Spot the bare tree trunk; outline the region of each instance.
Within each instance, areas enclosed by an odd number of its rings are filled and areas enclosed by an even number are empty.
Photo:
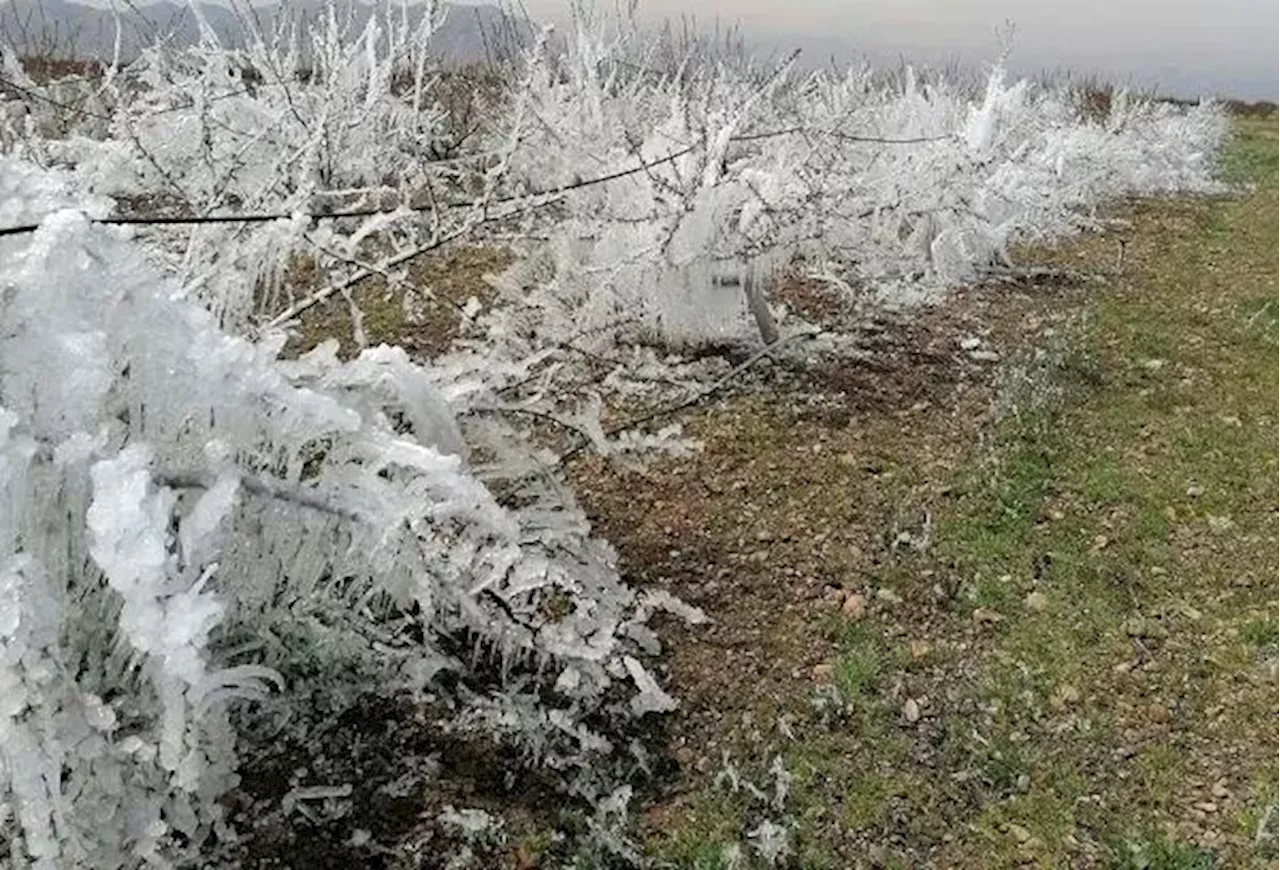
[[[748,264],[743,270],[742,283],[748,308],[754,318],[765,346],[772,345],[779,340],[779,332],[776,321],[769,307],[764,291],[766,282],[753,266]]]

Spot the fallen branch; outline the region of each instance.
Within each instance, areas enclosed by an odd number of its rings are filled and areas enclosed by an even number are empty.
[[[609,438],[642,425],[673,414],[697,404],[721,391],[749,369],[757,362],[765,357],[770,356],[784,345],[800,339],[812,338],[821,333],[817,329],[785,337],[760,349],[707,388],[677,403],[661,407],[605,430],[605,437]],[[583,441],[576,445],[558,459],[555,464],[562,465],[591,445],[591,441]]]

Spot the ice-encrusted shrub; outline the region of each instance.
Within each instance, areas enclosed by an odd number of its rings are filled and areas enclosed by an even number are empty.
[[[15,856],[40,868],[117,867],[161,862],[228,835],[218,798],[237,782],[232,708],[310,681],[340,684],[353,662],[364,691],[422,692],[442,670],[459,676],[449,727],[517,743],[529,763],[563,770],[562,784],[585,791],[607,787],[608,758],[631,748],[611,743],[607,727],[674,704],[640,662],[657,642],[643,622],[658,607],[700,617],[665,596],[637,596],[619,581],[612,549],[592,536],[580,510],[554,483],[505,472],[502,500],[473,473],[455,416],[484,390],[412,364],[401,350],[377,347],[342,365],[327,345],[293,363],[276,360],[283,338],[256,345],[221,332],[210,314],[178,298],[123,231],[91,226],[57,175],[0,157],[4,215],[41,221],[36,234],[0,240],[0,687],[0,823]],[[480,659],[502,663],[498,680],[467,681]]]
[[[280,276],[295,255],[313,257],[326,275],[340,282],[373,247],[391,261],[433,238],[456,236],[501,213],[506,238],[537,236],[554,268],[536,287],[513,288],[493,336],[531,333],[543,347],[590,333],[593,352],[642,339],[677,345],[737,341],[754,332],[745,292],[800,259],[888,301],[925,298],[1005,264],[1015,241],[1052,239],[1097,225],[1095,208],[1108,198],[1138,193],[1210,189],[1211,158],[1226,127],[1219,107],[1182,108],[1116,95],[1106,115],[1082,114],[1073,91],[1010,80],[998,62],[980,88],[910,73],[889,81],[868,69],[802,74],[788,66],[704,56],[696,46],[684,58],[647,39],[628,22],[577,10],[567,41],[541,40],[510,70],[509,96],[455,161],[431,161],[431,146],[445,122],[431,98],[435,69],[426,48],[437,18],[396,3],[378,11],[360,28],[349,3],[330,6],[310,29],[247,30],[243,49],[227,50],[208,34],[198,45],[154,47],[126,74],[108,78],[101,118],[86,119],[65,141],[31,132],[19,150],[73,168],[80,190],[184,204],[194,212],[322,213],[339,206],[448,203],[435,213],[392,212],[367,221],[297,220],[146,230],[147,252],[194,297],[238,331],[294,302]],[[524,211],[520,196],[613,176],[552,198],[556,208]],[[24,110],[37,114],[54,110],[34,100]]]
[[[440,69],[428,46],[442,19],[442,6],[405,2],[370,6],[357,0],[333,0],[305,25],[287,12],[263,26],[247,4],[236,3],[238,48],[227,47],[209,27],[193,45],[155,44],[106,82],[104,104],[63,136],[15,135],[15,150],[44,164],[71,168],[80,190],[121,198],[137,209],[175,214],[252,213],[313,214],[345,208],[394,208],[439,197],[454,199],[462,186],[484,187],[490,165],[481,160],[437,161],[434,148],[449,126],[438,101]],[[311,239],[306,221],[212,224],[148,232],[148,253],[182,285],[183,291],[219,315],[228,328],[242,330],[254,316],[274,314],[291,301],[283,274],[296,254],[319,257],[329,269],[346,269],[371,232],[393,247],[410,246],[467,218],[462,211],[445,211],[424,222],[407,211],[372,221],[347,223]],[[34,101],[28,108],[38,115],[57,110]]]
[[[573,191],[549,238],[555,273],[527,295],[546,335],[563,334],[565,323],[585,330],[625,322],[631,327],[602,334],[657,333],[673,344],[750,338],[744,278],[768,274],[798,258],[834,269],[850,287],[872,287],[886,299],[936,296],[940,290],[1008,265],[1008,248],[1015,241],[1052,239],[1097,226],[1095,210],[1106,199],[1141,193],[1212,190],[1211,158],[1227,126],[1220,108],[1208,103],[1188,109],[1120,97],[1102,123],[1081,116],[1068,93],[1010,80],[997,62],[975,99],[965,87],[942,80],[924,84],[908,71],[901,84],[879,82],[869,69],[799,76],[785,69],[754,71],[723,63],[705,65],[699,78],[634,73],[626,38],[571,41],[563,76],[530,78],[530,113],[543,121],[510,160],[513,176],[563,181],[650,165],[609,185]]]

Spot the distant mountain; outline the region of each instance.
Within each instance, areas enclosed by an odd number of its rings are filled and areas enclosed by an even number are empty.
[[[0,49],[9,44],[20,53],[63,58],[111,58],[119,22],[122,57],[126,59],[136,56],[141,48],[160,40],[176,45],[192,44],[200,34],[199,14],[224,45],[235,48],[245,43],[246,26],[229,6],[211,2],[190,4],[170,1],[134,3],[130,0],[86,2],[67,0],[0,0]],[[445,22],[433,36],[432,47],[446,64],[464,64],[505,57],[532,41],[534,25],[496,6],[445,3]],[[286,0],[282,3],[252,6],[259,28],[269,36],[283,11],[291,19],[314,20],[327,8],[323,0]],[[339,11],[350,14],[354,33],[360,33],[372,14],[386,6],[354,2],[339,2]],[[423,4],[408,6],[410,24],[421,21]]]

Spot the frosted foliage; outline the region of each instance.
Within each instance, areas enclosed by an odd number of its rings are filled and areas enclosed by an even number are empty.
[[[1095,207],[1106,198],[1133,194],[1214,190],[1211,159],[1226,128],[1222,110],[1208,103],[1189,109],[1119,97],[1103,124],[1081,119],[1069,94],[1009,80],[1000,64],[995,65],[977,99],[942,80],[923,85],[909,70],[900,85],[882,85],[869,70],[806,75],[705,61],[697,76],[635,74],[625,44],[620,41],[606,64],[598,62],[599,46],[572,45],[560,80],[536,79],[529,95],[534,115],[548,123],[529,131],[532,143],[511,156],[512,173],[531,179],[572,179],[650,164],[647,170],[606,186],[574,192],[554,239],[555,275],[532,297],[546,316],[541,328],[560,336],[567,322],[587,333],[621,321],[674,345],[750,338],[753,331],[740,287],[744,273],[770,273],[798,258],[833,262],[851,288],[870,287],[888,301],[931,297],[951,284],[970,280],[1005,261],[1012,241],[1057,237],[1093,227]]]
[[[277,362],[278,341],[256,345],[221,333],[207,312],[180,300],[124,233],[90,225],[51,175],[0,157],[9,207],[44,213],[36,234],[0,240],[0,272],[6,332],[0,343],[0,795],[8,837],[40,868],[107,868],[162,864],[227,833],[217,798],[237,783],[232,709],[277,690],[280,674],[306,663],[332,683],[351,673],[386,692],[422,691],[442,668],[467,676],[486,657],[458,659],[435,640],[469,635],[504,664],[501,716],[488,696],[460,695],[453,727],[518,740],[532,764],[551,763],[584,789],[614,746],[578,720],[621,721],[672,705],[640,661],[656,640],[642,624],[656,608],[700,616],[668,598],[639,599],[619,581],[611,548],[596,539],[568,493],[514,475],[500,478],[523,508],[504,507],[471,468],[456,416],[484,391],[459,380],[467,369],[423,370],[398,349],[376,347],[343,364],[327,345],[295,362]],[[559,689],[556,703],[540,697],[521,663],[535,664]],[[426,642],[404,635],[416,622]]]
[[[1004,263],[1011,242],[1064,236],[1096,225],[1095,208],[1108,197],[1213,189],[1212,162],[1227,121],[1212,103],[1186,108],[1117,95],[1105,120],[1082,118],[1071,92],[1010,80],[998,62],[977,92],[908,70],[894,81],[864,69],[810,73],[714,56],[693,44],[685,55],[637,35],[628,22],[578,9],[563,51],[542,38],[506,73],[508,91],[456,161],[432,161],[429,147],[448,123],[431,94],[439,73],[425,48],[439,18],[431,10],[414,19],[392,3],[359,28],[346,5],[328,9],[306,32],[290,25],[262,34],[247,21],[246,48],[229,52],[209,36],[197,46],[157,47],[83,97],[100,117],[59,116],[71,129],[43,136],[41,124],[15,132],[10,149],[47,165],[66,165],[78,192],[141,197],[197,212],[322,213],[329,208],[385,204],[388,214],[358,221],[292,219],[147,231],[147,256],[228,326],[238,330],[297,301],[282,274],[300,254],[339,276],[348,274],[372,233],[397,254],[431,239],[469,233],[494,215],[495,200],[520,219],[515,236],[537,236],[551,268],[487,323],[491,351],[514,363],[528,347],[579,340],[597,350],[621,340],[654,340],[675,346],[742,340],[754,334],[742,285],[801,259],[891,303],[928,298]],[[618,175],[553,198],[557,208],[521,211],[521,195]],[[422,217],[391,205],[439,201],[451,206]],[[57,114],[47,104],[31,103],[23,111]],[[257,70],[257,84],[246,88],[244,70]]]
[[[207,30],[198,44],[176,48],[165,43],[144,50],[125,73],[107,77],[90,106],[109,122],[88,119],[63,136],[18,137],[14,150],[49,164],[69,166],[81,190],[118,197],[140,197],[162,207],[192,212],[239,211],[311,212],[340,205],[365,205],[435,184],[456,174],[452,169],[430,166],[429,148],[439,135],[440,115],[429,91],[438,73],[426,47],[441,18],[431,4],[416,4],[411,18],[402,4],[380,5],[362,28],[350,3],[322,9],[309,31],[284,17],[274,32],[261,32],[249,14],[240,14],[244,48],[229,51]],[[306,223],[284,220],[252,227],[209,225],[186,231],[156,234],[152,257],[175,275],[182,288],[230,323],[241,325],[251,316],[290,301],[280,291],[280,272],[295,254],[316,255],[315,239],[305,239]],[[360,237],[343,233],[331,248],[348,254]],[[295,70],[306,67],[307,86],[300,86]]]

